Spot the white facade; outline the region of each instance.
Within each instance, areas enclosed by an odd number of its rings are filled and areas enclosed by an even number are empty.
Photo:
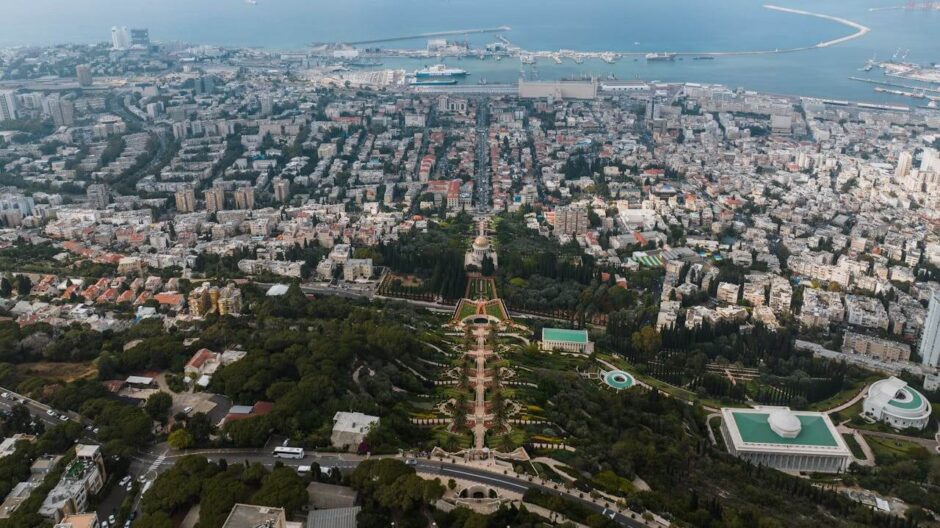
[[[935,290],[931,296],[929,306],[927,317],[924,324],[919,350],[924,365],[933,367],[937,367],[940,362],[940,290]]]
[[[928,425],[932,409],[928,400],[919,392],[908,386],[906,382],[895,377],[874,382],[869,389],[863,405],[863,412],[866,417],[883,422],[897,429],[903,429],[914,428],[922,430]]]
[[[17,113],[17,107],[15,93],[13,90],[2,90],[0,93],[0,121],[4,121],[16,119]]]
[[[332,445],[337,448],[355,452],[363,441],[368,433],[373,427],[377,426],[380,420],[379,417],[372,416],[357,412],[337,412],[334,416],[333,420],[334,424],[332,431],[331,440]]]
[[[758,407],[753,409],[722,409],[721,432],[729,453],[752,463],[772,467],[781,471],[835,473],[843,472],[853,460],[851,452],[827,415],[823,413],[792,411],[786,407]],[[758,423],[757,432],[750,425],[747,430],[738,427],[737,414],[744,423]]]

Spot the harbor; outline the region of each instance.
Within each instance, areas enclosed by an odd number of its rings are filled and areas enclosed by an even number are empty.
[[[377,60],[384,58],[445,59],[461,60],[465,58],[492,59],[501,60],[507,58],[517,59],[523,65],[534,65],[540,60],[561,64],[567,59],[579,65],[589,61],[600,61],[607,64],[613,64],[625,58],[640,59],[658,62],[668,62],[690,58],[694,60],[708,60],[724,56],[761,55],[789,53],[832,47],[864,36],[870,31],[868,27],[848,19],[814,12],[766,4],[762,8],[782,13],[828,20],[853,29],[853,33],[840,37],[802,46],[757,50],[727,50],[701,51],[679,50],[615,51],[578,51],[569,49],[549,50],[528,50],[514,44],[504,35],[512,29],[508,25],[492,28],[445,31],[338,43],[330,45],[318,44],[314,49],[323,53],[326,58],[361,57]],[[427,49],[385,48],[358,49],[354,46],[422,39],[428,39]],[[472,48],[466,40],[470,34],[496,34],[496,41],[481,48]],[[464,40],[446,40],[441,37],[464,37]]]

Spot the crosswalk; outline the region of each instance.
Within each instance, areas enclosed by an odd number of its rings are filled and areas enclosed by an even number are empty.
[[[165,451],[158,456],[157,456],[151,464],[143,474],[148,475],[153,472],[157,472],[157,470],[163,463],[166,459],[169,451]]]

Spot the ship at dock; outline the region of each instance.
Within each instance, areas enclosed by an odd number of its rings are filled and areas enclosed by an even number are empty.
[[[653,53],[647,53],[644,58],[648,61],[660,61],[658,62],[667,61],[674,61],[676,57],[676,53],[662,52],[657,52]]]
[[[414,86],[449,86],[457,84],[457,80],[453,78],[418,78],[416,77],[409,80],[409,85]]]
[[[468,75],[468,71],[458,68],[449,68],[442,64],[431,66],[414,72],[414,77],[416,80],[429,79],[453,79],[465,77]]]

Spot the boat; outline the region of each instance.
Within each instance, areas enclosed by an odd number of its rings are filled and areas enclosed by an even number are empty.
[[[522,64],[535,64],[536,61],[534,57],[530,55],[520,55],[520,60]]]
[[[414,78],[409,81],[410,86],[446,86],[453,85],[457,84],[457,80],[452,78],[440,78],[430,79]]]
[[[697,56],[692,58],[694,59],[692,60],[713,60],[716,58],[713,56]]]
[[[647,53],[644,58],[648,61],[673,61],[676,57],[676,53],[662,52],[657,52],[653,53]]]
[[[352,67],[360,67],[365,68],[382,66],[383,62],[373,59],[367,59],[365,60],[360,60],[350,61],[346,63],[347,66]]]
[[[442,64],[439,64],[414,72],[414,77],[418,79],[439,78],[451,78],[464,77],[468,75],[468,71],[457,68],[449,68]]]

